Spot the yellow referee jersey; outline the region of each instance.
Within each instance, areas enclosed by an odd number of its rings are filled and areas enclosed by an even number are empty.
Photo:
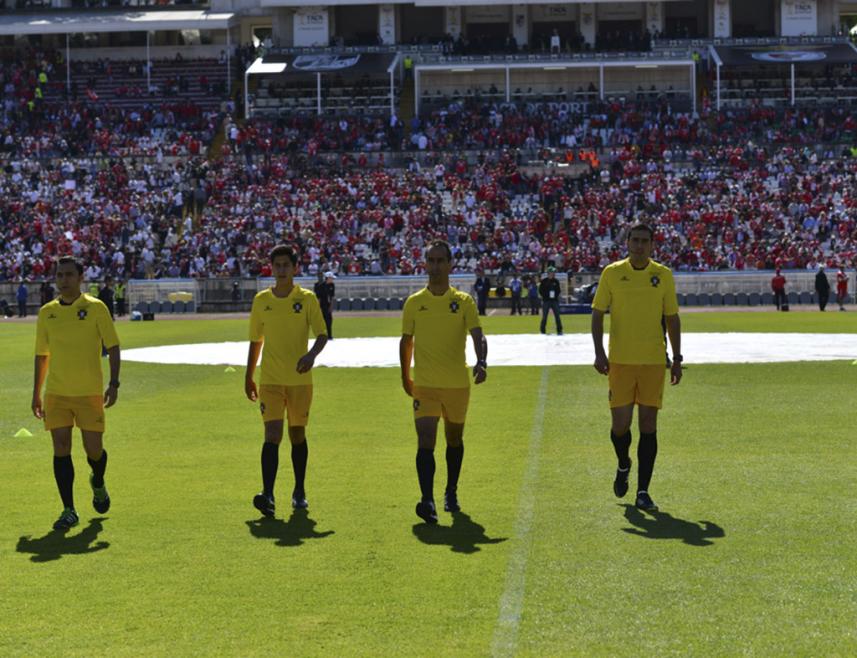
[[[264,341],[261,365],[261,376],[260,385],[278,385],[283,386],[308,385],[312,383],[311,371],[303,374],[296,372],[298,360],[307,353],[310,327],[315,336],[328,333],[315,293],[296,285],[286,298],[276,297],[271,288],[259,292],[254,298],[250,319],[249,341],[254,342]]]
[[[35,354],[50,356],[46,393],[61,396],[103,396],[102,353],[102,344],[108,349],[120,343],[107,307],[98,298],[82,293],[75,302],[69,305],[62,304],[58,298],[42,306],[39,312],[36,331]]]
[[[471,296],[452,287],[444,294],[435,296],[426,288],[410,296],[404,306],[402,322],[402,334],[414,336],[414,382],[416,386],[434,388],[463,388],[471,386],[465,359],[465,346],[468,333],[473,329],[481,326],[475,302]]]
[[[666,346],[661,322],[663,315],[673,315],[678,313],[674,279],[669,268],[651,260],[644,270],[634,270],[628,258],[609,265],[602,272],[592,307],[603,312],[610,310],[609,362],[624,364],[664,364]]]

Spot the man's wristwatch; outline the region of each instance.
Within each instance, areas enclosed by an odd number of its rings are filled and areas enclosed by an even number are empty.
[[[673,356],[673,362],[678,363],[682,363],[683,361],[683,356],[680,354]]]
[[[110,387],[118,389],[120,386],[120,382],[117,380],[110,380],[109,384],[109,388]]]
[[[482,367],[483,369],[487,369],[487,362],[484,360],[479,360],[476,362],[476,366]]]

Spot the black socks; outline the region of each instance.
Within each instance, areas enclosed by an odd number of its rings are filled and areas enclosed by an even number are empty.
[[[101,458],[96,461],[88,457],[87,460],[92,469],[93,475],[92,485],[97,488],[100,488],[104,486],[104,476],[108,458],[106,450],[103,450]]]
[[[628,469],[631,465],[629,454],[629,450],[632,438],[630,430],[625,433],[625,434],[618,436],[611,431],[610,435],[618,461],[619,469]]]
[[[461,469],[464,451],[463,443],[455,447],[447,445],[446,450],[447,476],[447,484],[446,491],[455,493],[457,489],[457,485]]]
[[[73,490],[74,476],[74,468],[71,456],[67,455],[62,457],[54,456],[53,461],[54,474],[57,485],[64,507],[69,508],[74,508]]]
[[[263,494],[272,498],[279,464],[279,444],[265,442],[262,449],[261,460],[263,487]],[[291,445],[291,457],[295,481],[294,493],[303,494],[308,455],[308,446],[306,440],[301,443]]]
[[[264,442],[261,454],[261,462],[263,485],[263,494],[273,499],[273,492],[278,468],[279,454],[279,445],[274,443]]]
[[[433,450],[420,448],[417,452],[416,459],[416,465],[422,499],[425,502],[433,500],[433,482],[435,471],[435,459]]]
[[[637,451],[638,459],[638,491],[647,491],[650,483],[657,453],[657,432],[650,433],[641,433]]]
[[[308,448],[307,441],[305,440],[299,444],[293,444],[291,448],[291,456],[295,481],[294,493],[303,495],[305,492],[304,484],[308,457]]]

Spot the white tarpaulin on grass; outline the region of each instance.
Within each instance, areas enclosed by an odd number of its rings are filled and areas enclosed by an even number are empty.
[[[687,333],[682,335],[682,352],[687,363],[747,363],[846,360],[857,360],[857,334],[751,333]],[[515,335],[488,335],[489,364],[495,366],[590,365],[594,359],[591,337],[587,334],[545,335],[519,334]],[[130,349],[122,352],[123,360],[151,363],[242,366],[246,364],[248,342],[236,342],[189,344]],[[329,342],[317,361],[315,366],[344,367],[398,367],[398,337],[340,338]],[[469,338],[467,348],[469,364],[476,361]]]

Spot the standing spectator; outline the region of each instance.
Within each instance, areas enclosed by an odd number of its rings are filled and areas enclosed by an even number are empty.
[[[474,284],[474,290],[476,294],[478,314],[483,316],[486,315],[487,299],[490,288],[490,280],[479,270],[477,278]]]
[[[240,283],[237,281],[233,281],[232,285],[231,294],[231,300],[233,303],[237,303],[241,301],[241,296]]]
[[[527,277],[527,290],[530,309],[530,315],[538,315],[540,308],[538,287],[536,283],[535,277]]]
[[[53,287],[50,282],[44,281],[40,287],[40,305],[43,306],[53,300],[54,296],[54,291]]]
[[[114,291],[111,278],[107,278],[104,283],[98,294],[98,299],[107,307],[112,321],[114,318]]]
[[[820,311],[824,311],[828,302],[830,291],[830,285],[824,270],[824,266],[820,266],[815,278],[815,289]]]
[[[116,304],[117,315],[120,317],[124,316],[126,312],[126,283],[121,279],[115,284],[114,297]]]
[[[17,290],[16,297],[18,305],[18,310],[19,316],[23,318],[27,316],[27,306],[28,290],[26,285],[22,280]]]
[[[207,199],[207,191],[203,180],[199,180],[196,187],[193,192],[193,198],[194,206],[193,211],[194,219],[198,220],[204,209]]]
[[[841,312],[846,310],[844,306],[847,297],[848,277],[844,271],[844,267],[840,267],[837,273],[837,303]]]
[[[522,315],[521,298],[523,285],[517,274],[515,274],[509,284],[509,288],[511,295],[511,315],[517,314]]]
[[[551,54],[559,54],[561,49],[560,37],[558,33],[557,29],[553,29],[553,32],[550,39],[550,50]]]
[[[332,280],[336,277],[332,271],[326,271],[322,279],[322,273],[319,271],[318,280],[314,287],[314,291],[318,299],[326,326],[328,335],[328,339],[332,340],[332,313],[335,296],[335,285]]]
[[[774,299],[777,310],[780,310],[783,305],[787,305],[785,290],[786,280],[785,276],[781,274],[780,268],[777,268],[774,276],[771,281],[771,287],[774,295]]]
[[[542,280],[539,286],[539,293],[541,297],[542,305],[542,317],[540,327],[541,334],[546,334],[547,319],[549,311],[553,311],[558,336],[563,334],[562,325],[559,310],[559,301],[561,290],[559,282],[555,276],[555,267],[548,267],[548,276]]]

